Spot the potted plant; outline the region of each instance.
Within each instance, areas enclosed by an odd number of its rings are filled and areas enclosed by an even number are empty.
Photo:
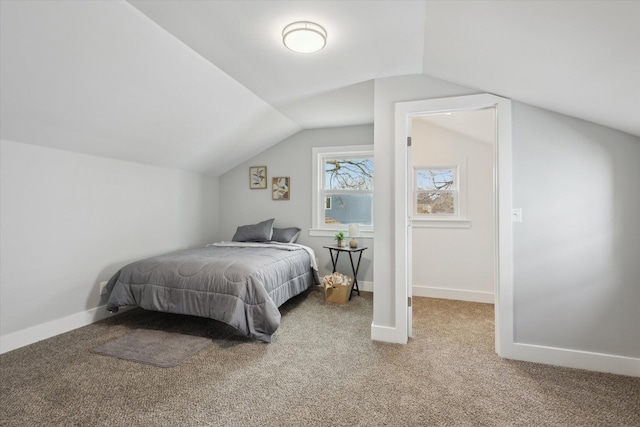
[[[335,240],[337,241],[337,246],[340,247],[345,247],[346,245],[345,239],[345,235],[344,231],[340,230],[335,234],[334,239]]]

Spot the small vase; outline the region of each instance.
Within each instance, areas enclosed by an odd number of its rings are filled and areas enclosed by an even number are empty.
[[[337,246],[341,248],[347,247],[346,246],[346,241],[344,240],[337,240]]]

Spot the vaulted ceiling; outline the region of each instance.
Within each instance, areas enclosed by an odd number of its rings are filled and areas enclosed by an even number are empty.
[[[601,124],[640,136],[640,1],[238,1],[168,0],[95,1],[0,1],[0,136],[4,139],[161,166],[218,175],[302,129],[373,123],[373,81],[378,78],[422,73],[480,91],[489,92]],[[280,33],[285,25],[296,20],[312,20],[324,26],[328,33],[327,47],[317,54],[297,55],[283,46]]]

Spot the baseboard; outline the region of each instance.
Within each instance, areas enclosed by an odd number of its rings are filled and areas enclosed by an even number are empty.
[[[381,326],[371,323],[371,339],[375,341],[380,341],[394,343],[406,344],[407,340],[406,336],[402,337],[398,336],[398,331],[395,327]]]
[[[414,296],[459,300],[484,303],[494,303],[494,292],[485,292],[464,290],[456,289],[435,287],[419,285],[413,285],[412,292]]]
[[[358,287],[360,291],[373,292],[373,282],[363,281],[358,280]]]
[[[64,333],[85,326],[114,315],[106,310],[106,304],[98,307],[81,312],[59,319],[31,327],[12,333],[0,336],[0,354]],[[126,311],[126,308],[121,308],[118,313]]]
[[[514,343],[511,349],[509,358],[512,359],[558,366],[636,377],[640,377],[640,358],[635,358],[606,354],[567,349],[520,343]]]

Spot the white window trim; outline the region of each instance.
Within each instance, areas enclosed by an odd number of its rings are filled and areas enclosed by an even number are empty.
[[[369,157],[373,158],[374,150],[373,145],[355,145],[351,146],[325,147],[312,147],[312,226],[309,232],[309,236],[333,237],[337,231],[342,230],[348,233],[348,225],[329,225],[321,224],[322,217],[320,214],[319,207],[324,205],[324,197],[321,198],[323,181],[323,168],[324,160],[328,155],[335,156],[336,154],[347,157]],[[370,226],[360,225],[360,238],[373,238],[374,234],[374,227]],[[375,220],[372,213],[372,221],[375,225]]]
[[[411,225],[415,228],[471,228],[471,221],[467,220],[455,219],[414,219]]]
[[[467,159],[465,158],[458,163],[440,164],[418,165],[413,165],[413,174],[414,178],[417,169],[440,169],[455,168],[456,172],[457,186],[457,197],[456,204],[457,214],[451,215],[426,215],[417,213],[417,207],[415,202],[416,192],[415,183],[412,183],[413,188],[412,190],[413,204],[412,222],[414,227],[421,228],[471,228],[471,222],[467,215]]]

